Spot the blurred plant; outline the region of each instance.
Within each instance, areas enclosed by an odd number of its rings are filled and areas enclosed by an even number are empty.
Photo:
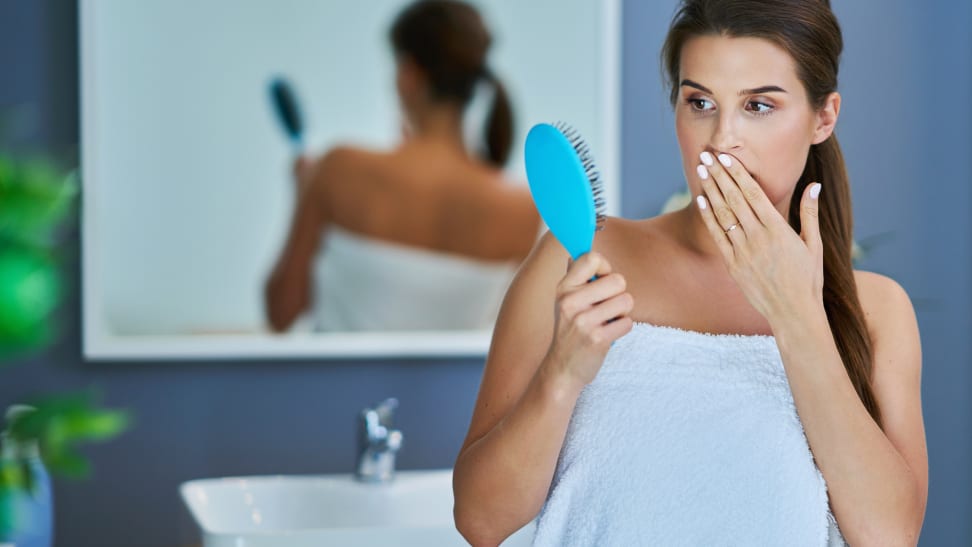
[[[877,234],[860,240],[854,240],[852,243],[852,250],[851,255],[853,264],[856,267],[869,256],[873,249],[883,242],[892,237],[890,232]],[[669,197],[663,205],[660,214],[664,214],[685,208],[692,202],[692,197],[687,189],[675,193]]]
[[[75,446],[78,442],[110,440],[125,430],[131,422],[129,414],[123,411],[98,409],[96,404],[97,396],[91,392],[80,392],[46,397],[19,407],[20,412],[8,413],[8,425],[3,433],[5,441],[12,441],[21,447],[36,443],[46,466],[56,475],[72,478],[86,478],[90,473],[90,463],[76,451]],[[12,470],[4,470],[0,480],[0,489],[6,484],[30,489],[32,478],[27,474]]]
[[[57,250],[59,231],[74,212],[78,189],[76,175],[65,176],[50,159],[42,158],[21,159],[0,151],[0,367],[9,366],[14,357],[44,348],[56,338],[57,330],[53,317],[64,293],[60,259]],[[3,451],[0,460],[0,538],[17,530],[18,523],[26,522],[15,508],[26,506],[10,501],[20,494],[39,496],[47,476],[36,476],[46,469],[59,476],[81,478],[89,474],[90,464],[73,447],[81,441],[106,441],[125,431],[131,420],[127,412],[98,409],[93,392],[81,392],[42,397],[28,402],[30,406],[11,407],[2,437]],[[45,466],[35,464],[38,454]]]
[[[8,156],[0,155],[0,363],[21,352],[42,346],[53,339],[52,324],[48,319],[60,300],[62,292],[62,283],[57,260],[54,254],[55,232],[71,211],[77,192],[75,177],[64,178],[49,162],[37,159],[19,162]]]

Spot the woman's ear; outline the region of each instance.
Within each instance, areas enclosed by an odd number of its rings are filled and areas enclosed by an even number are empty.
[[[419,86],[419,71],[418,67],[410,57],[402,55],[397,58],[397,68],[396,81],[399,93],[404,96],[410,97],[415,95]]]
[[[828,95],[822,108],[816,112],[817,122],[813,136],[812,144],[818,144],[828,139],[834,131],[839,114],[841,103],[841,98],[838,92],[833,92]]]

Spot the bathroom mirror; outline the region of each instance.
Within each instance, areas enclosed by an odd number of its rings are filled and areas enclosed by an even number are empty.
[[[336,1],[330,0],[80,0],[83,229],[84,354],[89,360],[232,359],[281,357],[485,355],[491,328],[465,330],[385,330],[319,333],[304,325],[282,335],[270,333],[263,312],[263,285],[285,238],[294,200],[293,152],[270,108],[268,86],[273,77],[283,75],[295,86],[306,121],[308,150],[317,154],[340,142],[385,149],[399,141],[401,121],[394,84],[394,60],[386,37],[392,19],[408,2],[401,0]],[[524,135],[534,123],[563,120],[575,126],[590,144],[604,179],[608,214],[619,211],[620,0],[474,0],[494,37],[488,63],[508,89],[516,117],[513,156],[507,167],[510,176],[525,182],[522,154]]]

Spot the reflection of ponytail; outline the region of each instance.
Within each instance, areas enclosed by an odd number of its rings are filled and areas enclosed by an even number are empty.
[[[417,0],[404,9],[396,18],[390,30],[390,40],[395,53],[409,57],[427,76],[431,95],[434,100],[453,102],[463,110],[467,109],[478,84],[485,80],[493,89],[493,100],[483,132],[486,150],[480,153],[484,161],[501,168],[509,158],[512,143],[513,125],[512,108],[504,86],[487,67],[487,54],[492,42],[492,38],[479,13],[472,5],[456,0]]]
[[[490,71],[486,71],[485,76],[493,88],[493,101],[485,128],[486,157],[484,159],[498,167],[504,166],[508,160],[512,146],[513,130],[513,116],[511,104],[504,86]]]

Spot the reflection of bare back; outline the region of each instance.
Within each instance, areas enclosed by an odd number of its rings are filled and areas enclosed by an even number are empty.
[[[449,150],[446,144],[410,141],[392,153],[377,153],[347,148],[335,150],[321,160],[311,182],[314,199],[321,200],[321,214],[328,221],[360,234],[403,244],[485,260],[519,260],[526,256],[535,241],[539,223],[527,186],[506,182],[499,171]]]
[[[378,329],[386,323],[373,314],[384,313],[388,316],[388,328],[404,328],[405,314],[414,313],[414,328],[435,328],[435,323],[421,317],[429,310],[392,310],[397,293],[381,296],[345,280],[339,290],[329,285],[326,292],[319,287],[328,280],[315,278],[315,262],[326,261],[328,256],[316,256],[330,248],[347,248],[350,244],[345,237],[341,246],[328,245],[328,237],[350,232],[366,245],[377,248],[384,244],[398,247],[359,264],[331,264],[332,277],[369,279],[374,292],[399,287],[399,292],[419,293],[439,275],[440,293],[430,292],[426,300],[453,296],[455,306],[463,306],[463,298],[457,298],[459,270],[470,272],[467,292],[487,293],[482,275],[493,266],[513,267],[528,254],[534,243],[541,224],[526,186],[505,180],[500,171],[475,160],[446,142],[413,138],[393,152],[375,152],[351,148],[336,148],[311,164],[299,168],[299,195],[290,236],[267,286],[267,312],[272,328],[285,331],[301,313],[315,305],[316,292],[346,299],[339,307],[350,309],[359,316],[372,312],[373,317],[361,323]],[[385,311],[354,310],[355,297],[362,305],[376,298],[386,301]],[[366,264],[400,271],[359,271],[357,276],[352,268]],[[432,307],[444,323],[461,321],[457,313],[441,313]],[[482,328],[489,325],[444,324],[437,328]],[[341,254],[343,260],[363,256],[367,249]],[[352,323],[337,321],[341,329],[355,329]],[[468,265],[482,264],[478,271]],[[374,275],[385,276],[379,282]]]

